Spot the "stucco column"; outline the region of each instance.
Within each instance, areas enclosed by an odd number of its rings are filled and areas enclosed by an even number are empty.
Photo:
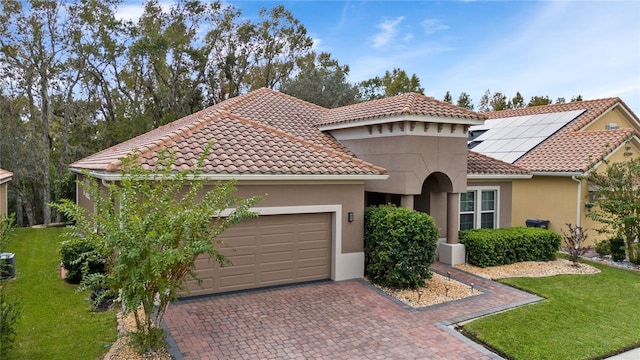
[[[460,241],[458,239],[459,219],[459,193],[448,193],[447,196],[447,244],[456,244]]]
[[[401,198],[401,207],[403,207],[407,208],[411,210],[414,210],[414,195],[402,195]]]
[[[447,231],[446,242],[440,242],[438,246],[438,258],[442,263],[453,265],[465,262],[465,248],[464,244],[459,243],[458,237],[459,219],[459,193],[447,193]]]

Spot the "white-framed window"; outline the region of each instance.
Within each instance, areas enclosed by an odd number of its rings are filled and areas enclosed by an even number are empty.
[[[460,230],[464,230],[476,228],[498,228],[499,211],[499,187],[468,187],[467,192],[460,194],[460,209],[459,226]]]

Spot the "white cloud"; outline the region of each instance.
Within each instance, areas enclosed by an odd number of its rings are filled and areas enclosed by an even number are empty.
[[[442,24],[440,20],[434,19],[429,19],[421,21],[421,24],[424,30],[425,35],[430,35],[436,32],[445,30],[449,29],[449,26]]]
[[[390,43],[398,33],[398,25],[404,20],[404,16],[400,16],[392,20],[386,20],[375,26],[382,30],[373,36],[373,48],[380,48]]]

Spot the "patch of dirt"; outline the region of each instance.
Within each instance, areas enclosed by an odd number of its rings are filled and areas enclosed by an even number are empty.
[[[499,279],[513,277],[541,277],[552,276],[562,274],[592,274],[599,273],[600,270],[588,264],[580,263],[576,266],[570,261],[563,259],[546,262],[537,262],[531,261],[499,266],[483,268],[478,267],[467,264],[462,264],[454,265],[454,267],[474,274],[481,277],[489,279]]]

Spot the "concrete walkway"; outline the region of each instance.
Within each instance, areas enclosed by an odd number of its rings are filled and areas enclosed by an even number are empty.
[[[170,342],[172,355],[178,359],[500,359],[500,357],[466,338],[453,329],[453,325],[477,317],[542,300],[538,297],[473,275],[436,262],[431,270],[445,275],[449,270],[453,279],[473,285],[484,294],[417,310],[402,304],[361,280],[338,282],[327,281],[182,300],[171,306],[165,318],[166,328],[172,337]]]

